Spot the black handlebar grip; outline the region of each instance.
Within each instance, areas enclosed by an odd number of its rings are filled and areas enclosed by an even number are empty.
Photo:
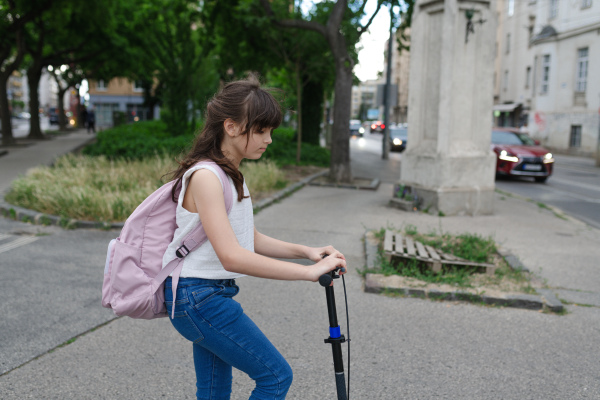
[[[319,277],[319,284],[324,287],[329,287],[333,279],[331,275],[329,274],[324,274]]]

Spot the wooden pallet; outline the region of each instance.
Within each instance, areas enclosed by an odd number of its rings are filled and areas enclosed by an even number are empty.
[[[476,267],[478,271],[492,276],[495,272],[496,266],[492,264],[472,262],[441,251],[417,241],[409,237],[403,237],[401,234],[386,230],[384,241],[384,255],[389,262],[394,258],[411,259],[415,259],[424,263],[430,267],[433,272],[440,272],[443,265],[452,265],[470,267]]]

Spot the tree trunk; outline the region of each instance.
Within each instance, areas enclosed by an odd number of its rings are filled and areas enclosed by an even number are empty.
[[[29,88],[30,123],[30,131],[27,139],[40,140],[45,138],[45,137],[41,130],[39,112],[39,84],[41,77],[41,69],[33,65],[27,70],[27,77]]]
[[[297,101],[297,147],[296,162],[300,164],[301,156],[302,130],[302,121],[303,117],[302,108],[302,78],[300,72],[299,61],[296,64],[296,79]]]
[[[58,99],[58,105],[57,109],[58,114],[59,128],[60,131],[67,131],[66,127],[67,123],[66,120],[66,116],[64,112],[64,95],[68,89],[68,87],[66,88],[61,88],[59,84]]]
[[[350,163],[349,138],[349,125],[351,110],[351,101],[353,77],[351,69],[349,70],[346,66],[344,60],[336,60],[335,94],[333,115],[334,121],[332,137],[330,174],[330,178],[336,182],[341,182],[348,183],[352,182],[352,176]]]
[[[13,136],[11,120],[8,97],[7,90],[7,83],[9,74],[4,73],[0,75],[0,117],[2,129],[2,145],[5,146],[11,145],[15,143],[15,140]]]
[[[324,88],[322,83],[309,81],[303,88],[302,97],[302,122],[303,132],[302,139],[303,143],[308,143],[316,145],[320,145],[320,128],[323,118]]]

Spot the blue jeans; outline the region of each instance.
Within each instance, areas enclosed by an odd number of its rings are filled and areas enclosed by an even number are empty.
[[[211,280],[195,278],[181,278],[178,284],[174,317],[171,321],[176,330],[184,337],[193,343],[193,354],[197,383],[197,399],[215,400],[230,399],[232,379],[232,366],[248,374],[257,383],[250,398],[255,400],[284,399],[292,382],[292,371],[288,363],[249,317],[245,315],[240,304],[232,298],[240,291],[234,280]],[[165,285],[165,295],[166,307],[170,318],[173,305],[171,278],[168,278]]]

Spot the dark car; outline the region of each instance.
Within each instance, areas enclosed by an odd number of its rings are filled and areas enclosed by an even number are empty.
[[[58,125],[59,123],[59,119],[58,108],[54,107],[50,107],[48,111],[49,123],[52,125]]]
[[[406,149],[407,141],[407,127],[390,127],[389,130],[390,151],[397,151],[401,152]]]
[[[360,120],[351,120],[350,122],[350,126],[349,133],[350,131],[350,136],[358,137],[362,137],[364,133],[364,128],[363,128]]]
[[[383,132],[383,131],[385,128],[385,124],[384,124],[380,121],[374,121],[371,125],[371,126],[370,132]]]
[[[494,128],[492,131],[491,146],[497,157],[496,175],[511,176],[532,177],[538,182],[545,182],[552,173],[554,160],[552,153],[540,145],[525,133],[521,133],[517,129],[505,128]]]

